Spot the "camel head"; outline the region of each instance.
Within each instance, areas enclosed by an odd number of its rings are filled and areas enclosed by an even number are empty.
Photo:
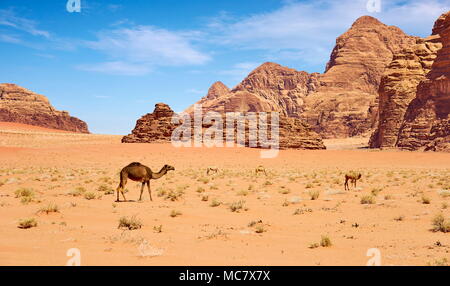
[[[166,172],[171,170],[175,170],[176,169],[172,166],[165,164],[167,165],[164,165],[163,169],[167,170],[166,171]]]

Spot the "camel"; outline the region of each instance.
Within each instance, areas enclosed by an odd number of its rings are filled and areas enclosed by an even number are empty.
[[[218,173],[218,167],[214,166],[209,166],[207,169],[207,175],[208,175],[213,172],[216,174]]]
[[[127,201],[124,195],[123,191],[126,184],[128,178],[134,181],[142,182],[140,193],[139,201],[141,201],[144,187],[145,184],[147,184],[148,192],[149,192],[150,200],[152,201],[151,191],[150,186],[150,179],[158,179],[165,175],[169,170],[175,170],[175,168],[169,165],[164,165],[158,173],[154,173],[150,168],[138,162],[133,162],[128,165],[121,170],[120,175],[120,181],[119,185],[117,189],[117,202],[120,202],[119,196],[119,192],[122,194],[124,201]]]
[[[256,168],[255,169],[255,174],[258,175],[260,173],[264,173],[267,177],[267,173],[265,169],[262,165],[260,165]]]
[[[352,182],[353,184],[356,189],[356,181],[360,179],[362,175],[359,173],[350,172],[345,175],[345,182],[344,186],[345,190],[349,190],[348,181],[350,180],[351,184]]]

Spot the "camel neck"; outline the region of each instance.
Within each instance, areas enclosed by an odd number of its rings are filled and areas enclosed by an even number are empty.
[[[167,172],[164,168],[162,169],[157,173],[153,173],[153,174],[152,178],[154,179],[158,179],[165,175]]]

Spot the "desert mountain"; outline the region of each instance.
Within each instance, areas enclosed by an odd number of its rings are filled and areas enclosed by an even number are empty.
[[[332,52],[324,74],[314,73],[310,74],[273,63],[264,63],[249,74],[245,79],[229,92],[223,89],[219,96],[211,97],[210,93],[199,101],[205,110],[224,112],[231,111],[277,111],[286,116],[300,118],[310,124],[314,130],[324,138],[346,137],[366,133],[373,128],[376,122],[377,90],[384,70],[392,60],[393,54],[415,43],[415,38],[405,34],[397,27],[385,25],[374,18],[369,16],[363,16],[356,20],[349,30],[337,38],[335,47]],[[191,106],[186,112],[193,111]]]
[[[14,84],[5,83],[0,85],[0,121],[21,123],[55,129],[84,133],[89,133],[87,124],[83,121],[77,118],[70,116],[67,111],[59,111],[54,108],[46,97]]]

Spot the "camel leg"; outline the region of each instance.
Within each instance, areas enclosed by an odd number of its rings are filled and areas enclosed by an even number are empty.
[[[144,188],[145,182],[142,182],[140,193],[139,201],[143,200],[142,199],[142,196]]]
[[[348,180],[346,177],[344,186],[345,190],[346,190],[350,189],[348,187]]]
[[[121,190],[122,198],[123,196],[125,203],[127,201],[124,194],[123,189],[121,189]]]
[[[152,200],[151,189],[150,185],[150,181],[148,181],[147,184],[149,194],[150,198],[151,202]]]

